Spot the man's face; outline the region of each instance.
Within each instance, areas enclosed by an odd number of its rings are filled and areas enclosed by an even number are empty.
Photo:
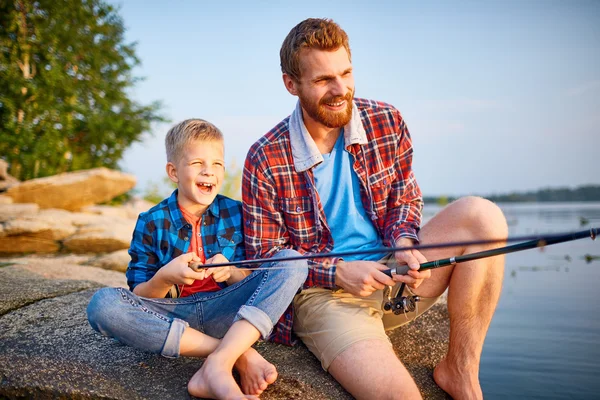
[[[200,216],[214,200],[221,188],[223,182],[225,170],[223,142],[217,141],[196,141],[187,144],[179,160],[174,163],[168,163],[167,171],[171,180],[177,183],[178,189],[178,201],[180,206],[189,212]]]
[[[309,118],[329,128],[341,128],[350,121],[352,114],[352,100],[354,96],[354,81],[351,64],[346,50],[343,46],[333,52],[313,49],[303,49],[300,54],[300,61],[301,77],[295,88],[302,107]]]

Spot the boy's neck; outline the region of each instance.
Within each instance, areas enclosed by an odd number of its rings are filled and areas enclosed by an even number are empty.
[[[179,207],[182,212],[184,212],[190,215],[192,215],[198,218],[201,218],[204,213],[208,208],[208,206],[205,206],[197,204],[189,206],[183,206],[179,200],[179,198],[177,202]]]

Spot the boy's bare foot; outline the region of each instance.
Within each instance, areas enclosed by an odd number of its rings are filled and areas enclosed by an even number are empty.
[[[235,366],[240,374],[242,392],[258,396],[271,384],[277,379],[278,374],[274,365],[273,365],[263,358],[254,348],[249,348],[236,362]]]
[[[447,359],[444,359],[435,367],[433,376],[436,383],[454,399],[482,400],[483,396],[478,377],[478,370],[468,371],[464,371],[464,367],[459,370],[451,366]]]
[[[201,368],[193,375],[188,384],[188,392],[193,396],[201,398],[236,400],[246,399],[250,400],[259,399],[256,396],[243,394],[233,377],[230,368],[225,367],[219,359],[209,356],[204,362]]]

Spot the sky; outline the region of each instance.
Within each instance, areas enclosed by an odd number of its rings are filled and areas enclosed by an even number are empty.
[[[600,183],[596,159],[600,148],[600,1],[504,0],[490,1],[202,1],[112,0],[124,21],[126,42],[135,42],[141,65],[134,70],[135,75],[146,78],[131,92],[133,97],[144,105],[158,99],[164,103],[163,112],[172,122],[154,125],[152,131],[127,151],[120,167],[138,178],[137,190],[143,192],[153,184],[163,184],[165,173],[164,137],[171,125],[193,116],[211,121],[225,133],[226,162],[231,169],[242,167],[249,146],[294,110],[297,99],[284,90],[278,54],[284,38],[296,24],[308,17],[332,18],[349,34],[357,96],[390,103],[400,110],[412,136],[414,148],[413,169],[424,196],[508,193],[551,187],[573,187]]]

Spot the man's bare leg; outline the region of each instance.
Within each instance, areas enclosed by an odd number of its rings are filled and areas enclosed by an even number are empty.
[[[241,320],[234,323],[214,350],[208,356],[200,369],[194,375],[188,383],[188,392],[194,396],[203,398],[226,399],[249,399],[257,397],[244,395],[232,376],[232,370],[239,357],[249,349],[260,337],[259,331],[246,320]],[[196,347],[206,350],[214,339],[204,335],[205,340]],[[186,338],[182,337],[182,348],[188,346],[189,334]]]
[[[433,270],[431,277],[413,292],[425,297],[437,297],[449,287],[448,306],[450,318],[450,331],[449,350],[445,358],[439,363],[434,372],[434,379],[438,385],[456,399],[483,398],[478,376],[480,357],[486,333],[499,298],[502,283],[504,259],[500,256]],[[379,340],[357,342],[341,354],[332,363],[328,371],[357,399],[370,398],[420,398],[420,393],[411,376],[389,347]],[[505,218],[499,208],[489,201],[479,198],[469,197],[458,200],[444,209],[422,228],[419,235],[422,244],[502,238],[508,236]],[[501,246],[489,246],[437,249],[426,250],[422,252],[428,260],[440,259]]]
[[[235,367],[240,374],[241,386],[243,393],[254,395],[260,395],[270,384],[274,383],[277,377],[277,372],[275,366],[270,363],[261,356],[254,348],[250,347],[247,351],[242,354],[235,363]],[[209,336],[188,326],[185,330],[180,341],[180,353],[183,356],[196,357],[206,357],[217,349],[221,340]]]
[[[479,378],[479,364],[485,337],[500,296],[504,269],[504,256],[497,256],[433,270],[431,278],[425,280],[415,293],[425,297],[432,297],[441,294],[448,286],[448,307],[450,319],[450,333],[448,353],[435,369],[434,378],[437,384],[455,399],[483,399]],[[508,230],[504,216],[498,207],[484,199],[471,197],[457,200],[443,210],[424,226],[419,235],[422,244],[507,238]],[[502,246],[501,244],[448,249],[430,249],[422,252],[428,260],[432,260],[480,251]]]
[[[359,400],[364,399],[376,399],[380,400],[395,399],[405,399],[409,400],[422,398],[419,390],[409,373],[397,357],[389,344],[381,340],[374,339],[359,341],[351,346],[334,359],[327,371],[354,397]]]

